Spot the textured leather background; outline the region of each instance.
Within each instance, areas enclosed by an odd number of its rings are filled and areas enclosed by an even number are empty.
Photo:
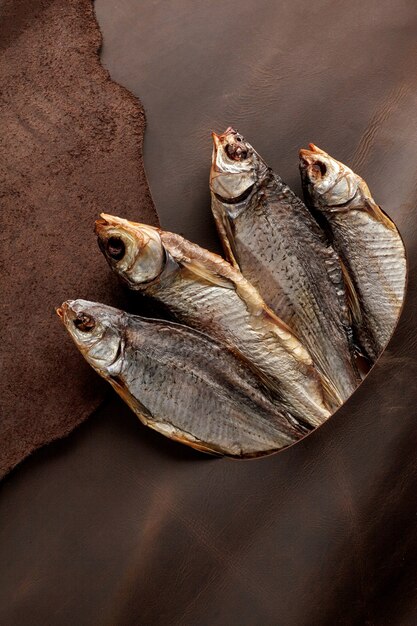
[[[113,77],[142,98],[148,121],[144,156],[151,188],[163,225],[213,248],[217,246],[209,208],[207,181],[211,147],[208,131],[235,124],[292,186],[298,189],[297,148],[311,140],[352,166],[367,179],[376,199],[397,223],[406,243],[409,263],[409,285],[404,311],[391,343],[362,386],[339,412],[306,440],[272,457],[244,462],[211,459],[166,440],[142,427],[116,396],[68,438],[39,451],[7,477],[0,490],[1,625],[103,625],[270,626],[414,626],[417,622],[417,585],[416,342],[417,183],[415,1],[283,2],[243,0],[239,3],[179,0],[174,3],[97,0],[96,9],[104,37],[103,60]],[[108,270],[103,258],[97,280],[108,280]]]
[[[81,293],[86,298],[111,301],[114,297],[110,282],[100,278],[101,260],[97,251],[92,225],[101,207],[128,213],[141,201],[142,218],[158,223],[143,168],[142,144],[145,121],[140,102],[124,89],[110,81],[97,56],[102,38],[89,0],[0,0],[0,117],[0,210],[1,218],[0,239],[1,289],[0,322],[2,329],[2,354],[0,442],[0,477],[40,445],[67,434],[99,405],[107,389],[75,352],[71,340],[64,335],[53,308]]]

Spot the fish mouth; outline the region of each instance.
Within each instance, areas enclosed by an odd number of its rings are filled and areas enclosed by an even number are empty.
[[[307,165],[311,164],[313,162],[314,158],[314,154],[309,150],[303,148],[299,150],[299,158]]]
[[[123,218],[121,218],[104,213],[100,213],[100,218],[95,221],[94,232],[98,236],[103,233],[110,227],[121,227],[119,226],[129,227],[129,222]]]
[[[299,150],[300,168],[307,173],[313,183],[317,182],[325,176],[327,172],[327,167],[323,160],[319,157],[327,154],[326,153],[310,142],[308,150],[303,148]]]
[[[76,311],[72,308],[73,300],[64,301],[60,306],[55,309],[55,311],[61,321],[66,325],[70,321],[74,321],[78,315]]]
[[[309,148],[308,149],[302,148],[299,150],[299,157],[302,162],[307,166],[311,165],[312,164],[316,161],[316,157],[317,153],[313,148],[315,148],[314,144],[309,144]]]
[[[238,134],[237,130],[230,126],[223,132],[219,136],[216,132],[212,131],[211,136],[212,134],[213,141],[217,144],[227,139],[230,135],[234,136]]]
[[[230,126],[224,131],[224,132],[219,135],[219,140],[222,142],[228,142],[228,140],[233,139],[239,134],[237,130]]]
[[[94,228],[94,233],[98,236],[100,236],[109,225],[109,224],[105,219],[101,218],[100,218],[95,221]]]
[[[317,155],[328,156],[327,153],[320,149],[319,147],[312,143],[308,143],[308,149],[300,148],[299,153],[300,159],[305,159],[306,161],[313,160],[317,158]]]
[[[238,131],[229,126],[220,137],[220,141],[222,142],[224,151],[230,160],[239,162],[244,161],[250,156],[250,148]]]
[[[55,309],[55,311],[61,321],[65,324],[67,320],[68,316],[68,312],[70,309],[70,303],[73,301],[64,301],[60,306]]]
[[[216,156],[218,151],[222,150],[226,157],[231,161],[235,161],[239,162],[247,159],[250,153],[250,149],[247,145],[242,136],[241,137],[237,130],[229,126],[222,134],[218,135],[214,132],[212,132],[212,137],[214,145],[213,150],[212,161],[215,165]]]
[[[94,230],[96,235],[99,236],[105,233],[109,228],[119,228],[129,233],[133,233],[137,239],[142,240],[142,245],[145,245],[148,241],[150,237],[149,233],[150,231],[161,232],[158,228],[144,224],[130,221],[127,219],[104,213],[100,213],[100,218],[96,220]]]

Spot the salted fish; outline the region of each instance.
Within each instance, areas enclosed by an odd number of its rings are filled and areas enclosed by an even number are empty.
[[[254,456],[277,450],[298,440],[306,431],[293,425],[287,416],[285,407],[271,401],[265,394],[256,377],[235,354],[202,333],[172,322],[141,318],[108,306],[83,300],[64,302],[57,312],[73,340],[86,360],[102,377],[108,381],[144,424],[166,436],[202,451],[237,457]]]
[[[229,127],[221,136],[213,134],[214,145],[210,178],[213,214],[228,258],[260,292],[265,301],[294,332],[309,351],[324,382],[328,403],[335,408],[343,403],[353,392],[360,380],[353,358],[350,323],[341,266],[338,256],[303,203],[238,132]]]
[[[300,150],[300,168],[306,201],[325,218],[334,245],[344,263],[346,284],[348,288],[350,309],[355,332],[355,339],[364,355],[373,363],[384,349],[396,325],[404,298],[406,279],[406,262],[405,249],[400,235],[395,225],[375,202],[365,181],[348,167],[311,143],[310,150]]]
[[[114,272],[131,288],[164,303],[176,320],[202,331],[228,346],[254,368],[263,381],[285,404],[290,412],[299,422],[317,426],[327,419],[329,412],[323,402],[323,393],[318,374],[313,367],[311,357],[287,326],[267,307],[257,291],[241,274],[222,258],[186,240],[181,236],[146,225],[135,223],[118,217],[102,214],[101,219],[96,222],[96,231],[101,249]]]

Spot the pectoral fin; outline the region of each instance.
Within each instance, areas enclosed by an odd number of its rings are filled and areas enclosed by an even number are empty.
[[[345,285],[348,308],[352,317],[352,322],[359,326],[361,323],[362,314],[359,300],[358,295],[347,268],[341,259],[340,262],[343,278]]]
[[[234,283],[217,273],[195,260],[189,259],[182,259],[180,263],[187,271],[195,276],[197,280],[201,279],[208,283],[212,284],[216,286],[228,289],[235,289]]]
[[[126,387],[122,378],[116,377],[112,377],[107,379],[118,394],[123,400],[132,410],[137,416],[144,425],[150,426],[153,419],[153,417],[151,413],[140,401],[133,397]]]
[[[217,228],[225,253],[227,259],[236,269],[241,270],[237,261],[238,256],[234,245],[234,237],[231,224],[225,212],[221,208],[220,210],[216,209],[216,203],[219,202],[214,194],[212,194],[212,208]]]

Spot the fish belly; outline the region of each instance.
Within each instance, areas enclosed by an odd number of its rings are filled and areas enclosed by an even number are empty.
[[[329,223],[333,233],[334,241],[348,270],[357,294],[360,307],[360,319],[355,322],[356,335],[361,346],[371,361],[375,361],[383,350],[395,328],[404,297],[406,274],[406,263],[403,243],[397,231],[388,228],[364,211],[353,210],[343,213],[329,215]]]
[[[176,281],[159,287],[153,294],[169,307],[177,320],[205,333],[228,346],[239,353],[261,377],[265,384],[280,395],[290,411],[297,417],[310,424],[317,426],[327,419],[329,413],[323,403],[323,392],[317,377],[311,367],[299,362],[296,357],[285,349],[279,339],[275,326],[264,317],[251,315],[246,304],[233,289],[226,289],[179,277]]]
[[[151,427],[166,435],[198,448],[234,456],[251,455],[278,449],[297,440],[302,435],[287,420],[282,410],[263,396],[252,376],[229,351],[186,329],[173,331],[162,327],[152,329],[149,335],[141,328],[138,332],[133,328],[126,343],[124,365],[122,376],[124,385],[133,400],[129,403],[134,408],[136,400],[143,420]]]
[[[242,274],[256,286],[267,303],[292,329],[310,352],[319,370],[332,388],[336,403],[340,404],[349,397],[358,384],[358,376],[353,361],[347,326],[347,314],[343,283],[339,262],[333,250],[325,244],[317,233],[317,226],[306,209],[300,213],[300,208],[280,201],[273,197],[242,213],[234,222],[234,247]]]

